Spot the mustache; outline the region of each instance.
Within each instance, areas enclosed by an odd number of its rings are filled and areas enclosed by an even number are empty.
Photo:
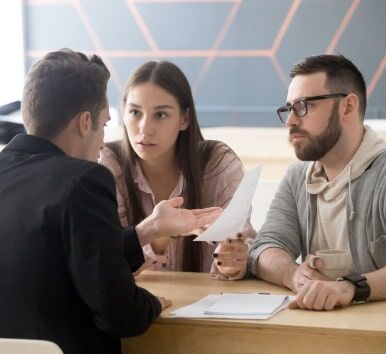
[[[294,126],[296,127],[291,127],[289,131],[289,135],[291,135],[297,133],[301,134],[305,136],[309,136],[309,133],[306,131],[301,129],[301,128]]]

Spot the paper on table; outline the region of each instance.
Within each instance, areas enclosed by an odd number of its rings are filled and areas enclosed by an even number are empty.
[[[223,241],[230,237],[234,237],[239,232],[243,231],[246,222],[249,215],[250,207],[253,197],[262,169],[262,165],[259,166],[249,171],[245,174],[228,206],[224,210],[220,217],[205,231],[201,235],[194,239],[194,241]]]
[[[171,313],[174,317],[197,318],[209,317],[204,315],[204,313],[207,308],[213,304],[220,295],[221,294],[210,294],[204,298],[190,305],[185,306],[178,309]]]
[[[258,294],[248,294],[227,293],[219,295],[212,294],[192,304],[176,310],[171,314],[175,317],[194,318],[213,318],[248,319],[268,319],[280,311],[286,308],[288,304],[293,298],[293,296],[282,295]]]
[[[236,315],[265,315],[272,314],[286,300],[287,296],[283,295],[257,294],[255,293],[248,294],[224,293],[211,305],[205,310],[205,314],[210,314],[221,315],[225,314]]]

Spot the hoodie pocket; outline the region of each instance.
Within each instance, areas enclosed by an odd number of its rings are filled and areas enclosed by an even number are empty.
[[[370,251],[373,259],[378,269],[386,266],[386,235],[380,235],[375,241],[371,242],[370,243]]]

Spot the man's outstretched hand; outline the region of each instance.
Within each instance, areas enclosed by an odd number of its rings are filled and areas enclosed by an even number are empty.
[[[177,236],[188,233],[192,230],[199,228],[212,223],[222,214],[222,208],[215,207],[200,209],[192,209],[192,210],[180,208],[183,203],[183,197],[177,197],[172,199],[162,201],[155,206],[152,213],[139,224],[137,225],[136,230],[142,245],[152,242],[155,239],[166,236]]]

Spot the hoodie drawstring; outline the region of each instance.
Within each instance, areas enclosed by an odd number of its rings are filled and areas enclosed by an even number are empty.
[[[355,214],[354,206],[352,198],[351,183],[351,175],[352,165],[350,165],[349,168],[349,173],[348,180],[349,178],[348,193],[349,202],[350,214],[349,219],[350,221],[354,218]]]
[[[309,228],[310,222],[310,193],[308,193],[307,188],[305,189],[306,195],[306,255],[307,257],[310,253],[310,232]]]

